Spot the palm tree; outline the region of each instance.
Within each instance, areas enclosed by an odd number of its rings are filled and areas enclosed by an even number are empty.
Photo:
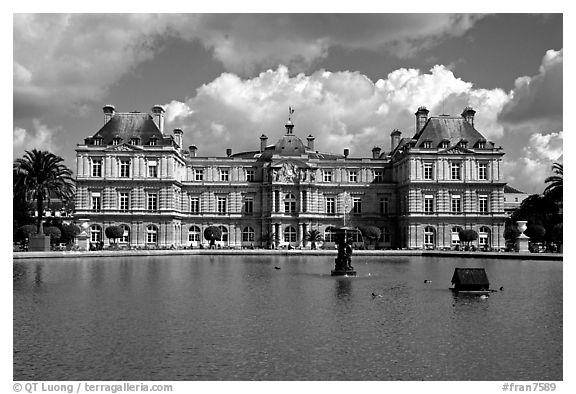
[[[307,232],[305,236],[305,240],[311,242],[311,249],[316,249],[316,242],[321,242],[323,241],[323,237],[320,231],[316,229],[311,229],[311,230]]]
[[[563,164],[559,163],[554,163],[552,168],[555,175],[546,178],[544,183],[548,183],[547,187],[545,188],[544,193],[553,197],[558,200],[562,200],[563,184]]]
[[[15,193],[22,193],[36,202],[36,206],[38,214],[37,221],[37,234],[43,234],[42,217],[44,205],[44,201],[52,196],[54,196],[66,202],[70,200],[74,197],[75,189],[75,183],[72,175],[72,171],[63,164],[64,159],[47,151],[39,151],[35,149],[31,151],[26,151],[23,157],[15,160],[13,166],[14,185]]]

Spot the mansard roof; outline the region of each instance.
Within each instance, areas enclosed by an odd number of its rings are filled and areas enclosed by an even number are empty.
[[[504,193],[512,193],[521,194],[525,194],[524,192],[512,187],[508,185],[505,185],[504,188]]]
[[[479,132],[467,121],[461,117],[438,116],[429,118],[422,130],[412,138],[416,141],[415,146],[418,146],[425,141],[431,141],[433,146],[438,146],[442,140],[448,140],[451,146],[458,144],[461,140],[466,140],[469,147],[475,147],[478,142],[486,142],[486,148],[494,148],[493,142],[487,142],[483,135]]]
[[[150,114],[138,112],[131,112],[129,113],[117,113],[96,133],[92,137],[92,139],[102,138],[102,145],[110,145],[115,138],[121,138],[123,142],[129,142],[131,138],[139,138],[142,145],[148,145],[150,140],[157,139],[156,145],[171,145],[171,138],[164,136],[157,126]]]

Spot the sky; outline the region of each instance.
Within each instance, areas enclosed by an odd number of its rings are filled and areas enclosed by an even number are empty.
[[[512,186],[528,193],[542,193],[553,162],[563,160],[563,14],[378,14],[97,14],[13,14],[13,159],[34,148],[48,150],[64,158],[65,164],[75,171],[75,146],[104,126],[103,105],[113,104],[118,112],[147,112],[158,103],[166,108],[165,133],[180,127],[184,132],[184,146],[197,145],[199,156],[223,156],[227,147],[235,152],[258,149],[260,134],[266,134],[271,144],[283,135],[289,106],[294,107],[294,133],[303,139],[312,133],[318,150],[339,153],[349,147],[351,157],[370,157],[374,145],[390,151],[390,131],[398,128],[406,138],[415,133],[415,110],[425,105],[433,116],[444,114],[459,116],[466,105],[476,109],[475,128],[504,149],[504,178]]]

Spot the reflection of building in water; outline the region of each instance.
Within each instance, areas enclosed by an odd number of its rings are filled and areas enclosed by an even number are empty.
[[[334,228],[344,225],[355,227],[377,226],[382,232],[376,243],[379,248],[398,248],[451,247],[458,243],[458,231],[470,227],[479,233],[479,243],[503,248],[504,210],[504,182],[502,172],[502,150],[483,137],[474,127],[474,110],[468,107],[459,117],[444,116],[428,117],[429,110],[421,106],[416,113],[416,130],[405,139],[399,130],[392,131],[390,153],[374,146],[371,157],[350,157],[348,148],[341,153],[328,153],[317,150],[314,136],[308,135],[305,142],[294,133],[294,124],[288,119],[283,135],[272,145],[265,134],[261,136],[258,150],[234,153],[229,148],[223,157],[201,157],[195,144],[183,149],[183,131],[175,128],[171,135],[164,131],[164,108],[156,106],[148,113],[117,113],[112,105],[104,106],[104,126],[77,147],[77,219],[89,219],[91,242],[103,239],[104,229],[111,225],[121,225],[125,231],[120,243],[135,246],[155,245],[196,246],[203,242],[203,230],[212,224],[221,228],[223,234],[221,244],[234,247],[264,245],[273,233],[278,235],[282,244],[301,246],[306,233],[313,229],[319,230],[325,239],[324,247],[334,248]]]

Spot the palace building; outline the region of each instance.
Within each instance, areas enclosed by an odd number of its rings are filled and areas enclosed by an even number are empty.
[[[196,247],[206,243],[202,234],[207,226],[218,226],[222,232],[221,246],[238,247],[264,246],[276,236],[283,245],[305,248],[304,235],[313,228],[324,236],[324,247],[333,248],[335,228],[343,226],[363,228],[376,225],[381,231],[381,237],[376,243],[378,248],[451,248],[459,243],[458,232],[463,229],[474,229],[479,235],[476,245],[497,248],[504,247],[504,181],[502,173],[503,150],[484,138],[474,126],[474,110],[467,106],[459,117],[443,116],[429,117],[426,107],[417,108],[415,132],[404,138],[399,130],[392,131],[390,153],[374,146],[371,157],[350,157],[348,148],[337,154],[317,150],[315,138],[310,134],[304,140],[298,136],[290,117],[274,143],[269,143],[266,135],[261,136],[256,150],[235,153],[228,149],[223,157],[202,156],[197,146],[183,147],[183,131],[175,128],[170,135],[164,129],[164,108],[155,105],[150,113],[118,113],[112,105],[105,105],[103,127],[77,147],[77,181],[76,218],[88,223],[90,240],[94,242],[106,241],[104,233],[108,226],[116,225],[124,228],[124,237],[118,241],[128,247]]]

